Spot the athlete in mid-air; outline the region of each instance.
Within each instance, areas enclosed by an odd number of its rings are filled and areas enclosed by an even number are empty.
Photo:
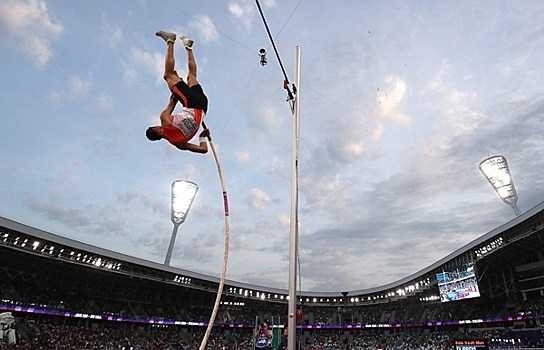
[[[171,92],[170,100],[166,108],[160,115],[161,125],[149,127],[146,132],[147,138],[152,141],[156,141],[163,138],[179,149],[199,153],[207,153],[208,149],[206,138],[210,136],[209,129],[204,129],[199,136],[199,144],[192,143],[188,142],[195,136],[199,129],[208,108],[208,100],[202,88],[197,80],[197,66],[192,52],[193,40],[183,36],[180,37],[188,54],[188,71],[187,82],[183,81],[175,69],[174,46],[176,39],[176,34],[160,31],[155,34],[165,40],[167,47],[165,62],[164,78]],[[173,114],[177,102],[181,103],[183,107],[179,113]]]

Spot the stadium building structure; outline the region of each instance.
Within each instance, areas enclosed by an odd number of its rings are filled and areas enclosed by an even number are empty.
[[[185,308],[212,309],[219,282],[218,278],[137,258],[83,243],[0,217],[0,288],[1,294],[0,311],[40,313],[62,316],[117,321],[186,325],[196,324]],[[471,319],[437,320],[427,313],[420,314],[417,320],[408,320],[400,311],[440,302],[438,275],[472,266],[476,267],[480,299],[490,303],[542,299],[544,292],[544,201],[533,208],[460,248],[424,269],[393,283],[368,289],[330,292],[298,291],[298,303],[305,311],[300,327],[407,327],[415,325],[434,326],[469,323],[520,322],[536,318],[539,325],[541,316],[526,315],[500,320]],[[223,309],[244,308],[255,310],[269,310],[267,315],[286,315],[289,291],[227,280],[222,295]],[[378,308],[380,312],[371,324],[363,321],[366,308]],[[218,325],[234,321],[227,311],[220,311]],[[315,310],[330,310],[326,322],[318,318]],[[247,319],[234,326],[241,327],[254,327]],[[113,310],[105,310],[100,300],[106,300]],[[456,289],[454,298],[463,298]],[[119,304],[111,306],[112,300],[118,300]],[[87,298],[76,298],[83,295]]]

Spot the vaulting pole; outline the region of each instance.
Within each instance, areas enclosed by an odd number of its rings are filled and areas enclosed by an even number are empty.
[[[296,349],[296,315],[297,297],[296,288],[297,272],[298,250],[298,171],[299,149],[299,121],[300,99],[300,47],[296,46],[295,85],[297,90],[293,110],[294,117],[293,124],[293,144],[292,167],[291,202],[290,233],[289,283],[288,320],[288,349]]]
[[[224,211],[225,231],[224,252],[222,270],[215,303],[207,327],[204,337],[198,350],[202,350],[206,349],[207,342],[211,333],[219,307],[224,286],[225,279],[227,270],[229,250],[230,234],[230,229],[229,212],[227,192],[223,175],[219,160],[218,155],[210,134],[210,136],[208,136],[209,144],[215,159],[220,180],[223,193]],[[207,129],[206,123],[202,122],[203,128]]]

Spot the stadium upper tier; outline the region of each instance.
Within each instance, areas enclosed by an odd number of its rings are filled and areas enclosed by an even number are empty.
[[[301,301],[321,305],[360,305],[391,302],[408,298],[436,301],[440,299],[437,275],[469,264],[475,266],[478,276],[479,291],[482,296],[491,297],[512,293],[529,293],[544,289],[544,278],[527,277],[527,271],[544,268],[543,255],[544,201],[533,208],[489,232],[429,266],[409,276],[389,284],[367,289],[346,291],[341,289],[335,292],[320,292],[298,291]],[[70,266],[98,270],[117,276],[121,275],[179,286],[187,289],[216,292],[219,282],[219,278],[134,257],[80,242],[0,217],[0,261],[3,266],[18,266],[24,269],[25,259],[43,259],[48,262],[58,262],[59,266]],[[251,299],[270,302],[287,303],[288,290],[261,286],[227,280],[223,292],[223,302],[238,302]]]

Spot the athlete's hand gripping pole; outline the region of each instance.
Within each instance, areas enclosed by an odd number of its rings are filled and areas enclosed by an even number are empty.
[[[211,134],[208,127],[207,126],[203,120],[202,123],[202,124],[204,131],[208,131],[207,135],[204,137],[207,137],[209,141],[212,141]]]

